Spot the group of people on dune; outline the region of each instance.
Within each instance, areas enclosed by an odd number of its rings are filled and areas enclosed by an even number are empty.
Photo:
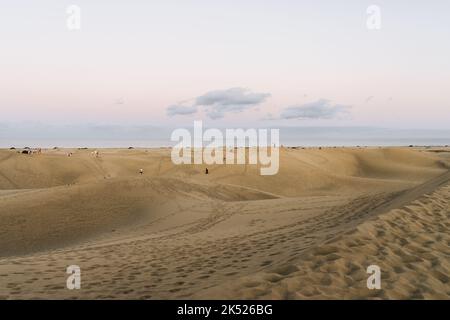
[[[23,151],[20,153],[25,154],[32,155],[36,154],[40,154],[42,153],[42,149],[40,148],[32,149],[28,147],[25,147]]]
[[[36,154],[40,154],[42,153],[42,149],[41,148],[33,149],[26,147],[22,152],[23,154],[27,154],[31,155]],[[97,158],[101,155],[100,154],[98,150],[96,150],[91,152],[91,155]],[[144,170],[142,169],[143,168],[139,169],[139,174],[142,175],[144,174]],[[72,157],[73,153],[74,152],[68,152],[67,155],[67,157]],[[207,167],[204,174],[209,174],[209,171]]]

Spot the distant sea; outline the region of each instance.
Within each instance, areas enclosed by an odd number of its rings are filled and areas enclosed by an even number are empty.
[[[81,147],[94,148],[126,148],[130,147],[145,148],[170,147],[177,143],[170,140],[173,129],[145,126],[126,127],[118,126],[80,126],[60,127],[30,126],[26,127],[2,126],[0,130],[0,148],[11,148],[35,147],[48,148],[58,147],[77,148]],[[280,127],[280,144],[287,146],[411,146],[441,146],[450,145],[450,130],[424,130],[359,127]],[[221,130],[225,135],[225,129]]]

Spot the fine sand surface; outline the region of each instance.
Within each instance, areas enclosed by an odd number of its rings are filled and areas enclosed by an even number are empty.
[[[179,298],[300,299],[363,299],[367,298],[412,299],[450,299],[450,148],[280,148],[280,172],[273,176],[261,176],[258,165],[208,165],[209,175],[204,174],[205,165],[173,165],[170,158],[170,149],[101,149],[99,158],[92,155],[92,150],[43,150],[42,154],[25,155],[13,150],[0,150],[0,299],[175,299]],[[66,267],[77,264],[81,269],[81,290],[66,289]],[[368,265],[378,265],[381,269],[381,290],[369,290],[366,285]]]

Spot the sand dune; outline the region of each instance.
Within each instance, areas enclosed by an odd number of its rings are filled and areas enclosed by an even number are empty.
[[[417,148],[350,148],[298,149],[281,148],[279,174],[272,176],[260,176],[257,165],[208,165],[209,175],[204,174],[205,166],[197,165],[174,166],[170,161],[170,149],[100,150],[100,157],[93,157],[90,150],[44,150],[43,154],[30,156],[19,154],[13,150],[0,150],[0,298],[217,298],[335,299],[340,298],[429,298],[448,299],[450,295],[449,271],[450,267],[449,209],[450,191],[450,150],[444,149],[439,152]],[[82,290],[66,290],[66,266],[77,264],[82,268]],[[382,271],[382,290],[368,290],[366,269],[369,264],[378,264]]]

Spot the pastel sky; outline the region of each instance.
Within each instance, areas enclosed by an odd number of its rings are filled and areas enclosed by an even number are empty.
[[[379,126],[399,128],[447,128],[450,118],[450,1],[365,1],[235,0],[219,1],[166,0],[162,1],[64,0],[0,0],[0,123],[35,122],[54,124],[101,123],[143,124],[169,126],[192,123],[194,119],[203,119],[210,125],[290,125]],[[367,28],[367,8],[375,3],[381,10],[381,29],[371,30]],[[77,5],[81,10],[81,30],[68,30],[68,5]]]

